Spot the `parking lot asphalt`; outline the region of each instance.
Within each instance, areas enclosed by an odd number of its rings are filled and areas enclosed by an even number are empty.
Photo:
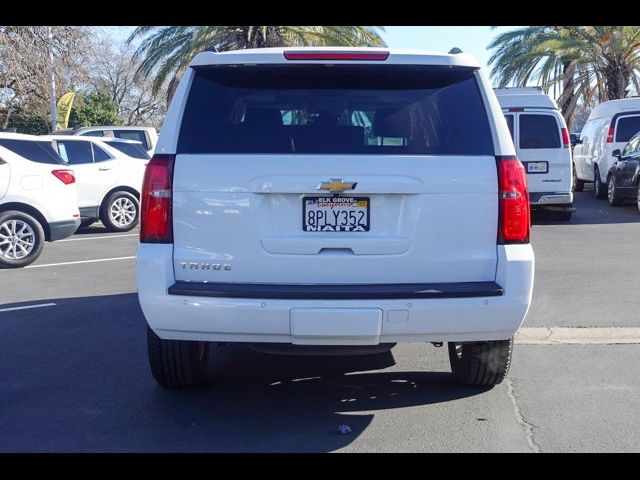
[[[640,345],[516,345],[509,380],[491,390],[464,388],[451,382],[446,349],[426,345],[399,345],[388,354],[349,358],[280,357],[258,353],[241,346],[213,347],[211,381],[205,386],[188,391],[165,391],[154,383],[147,366],[144,320],[135,295],[135,267],[136,231],[123,234],[108,233],[98,224],[64,241],[46,245],[44,254],[31,268],[0,271],[0,337],[5,340],[0,356],[0,451],[640,451],[640,371],[626,366],[640,359]],[[537,259],[534,298],[525,326],[640,326],[640,300],[634,291],[640,277],[637,248],[640,231],[640,214],[634,205],[615,208],[585,192],[576,194],[576,214],[569,224],[536,217],[531,237]],[[353,433],[342,436],[336,431],[339,424],[349,425]]]

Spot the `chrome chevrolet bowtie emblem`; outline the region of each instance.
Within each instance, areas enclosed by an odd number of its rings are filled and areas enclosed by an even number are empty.
[[[352,190],[356,188],[357,182],[345,182],[341,179],[332,179],[328,182],[324,182],[319,184],[316,189],[319,190],[328,190],[334,193],[341,192],[347,190]]]

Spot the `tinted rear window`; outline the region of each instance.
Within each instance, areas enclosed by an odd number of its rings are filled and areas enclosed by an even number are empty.
[[[315,65],[264,66],[216,66],[197,69],[186,104],[178,142],[178,153],[226,153],[407,154],[468,155],[494,155],[489,123],[472,68],[423,66]]]
[[[616,128],[615,138],[615,142],[628,142],[634,135],[640,131],[640,116],[632,116],[628,117],[623,117],[618,120]]]
[[[127,143],[121,142],[115,142],[105,141],[108,145],[131,157],[139,159],[151,159],[147,152],[143,149],[141,145]]]
[[[520,123],[519,138],[520,148],[525,149],[560,148],[561,144],[560,133],[558,124],[556,120],[552,115],[520,114]]]
[[[45,141],[37,141],[13,139],[0,139],[0,145],[28,160],[39,163],[52,164],[65,164],[64,160],[56,152],[51,142]]]
[[[144,131],[134,130],[115,130],[114,133],[116,138],[138,141],[143,145],[145,149],[148,148],[146,136]]]

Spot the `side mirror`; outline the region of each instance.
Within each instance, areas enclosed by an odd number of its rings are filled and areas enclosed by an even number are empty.
[[[612,151],[612,156],[613,156],[619,159],[622,157],[621,151],[620,149],[616,149]]]

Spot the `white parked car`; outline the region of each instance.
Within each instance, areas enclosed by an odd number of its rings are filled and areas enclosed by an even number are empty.
[[[71,236],[77,229],[80,223],[74,174],[55,151],[50,141],[43,140],[41,137],[11,133],[0,133],[0,268],[12,268],[23,267],[35,261],[42,252],[45,241],[55,241]]]
[[[149,359],[154,379],[165,387],[188,387],[206,379],[209,342],[244,342],[265,350],[285,352],[302,350],[339,353],[388,349],[398,342],[448,342],[453,377],[467,385],[493,385],[502,381],[510,365],[513,335],[523,322],[531,301],[535,258],[529,241],[530,217],[526,175],[518,159],[499,103],[476,58],[465,54],[438,54],[415,51],[334,48],[268,49],[198,54],[190,63],[173,98],[154,156],[148,166],[143,187],[140,242],[137,254],[137,283],[140,303],[148,324]]]
[[[607,198],[607,182],[611,167],[618,159],[611,154],[616,149],[622,150],[626,144],[640,129],[640,98],[629,98],[625,99],[607,101],[600,104],[593,109],[581,132],[580,141],[575,145],[573,153],[576,171],[575,191],[582,191],[586,182],[594,182],[594,193],[597,198],[602,199]]]
[[[131,230],[138,224],[140,208],[139,201],[144,171],[149,158],[138,142],[114,139],[109,140],[92,137],[84,137],[60,135],[50,135],[45,137],[53,142],[59,154],[75,172],[78,192],[78,201],[83,227],[90,225],[99,219],[108,230],[122,232]]]
[[[572,184],[573,173],[570,138],[564,119],[555,101],[537,88],[503,88],[494,90],[505,116],[516,150],[516,154],[523,164],[526,171],[531,207],[535,209],[552,211],[559,219],[570,220],[574,210]]]
[[[140,142],[149,155],[153,155],[154,150],[158,140],[158,133],[156,127],[120,126],[93,126],[91,127],[79,127],[71,129],[61,130],[54,133],[57,135],[73,135],[99,137],[104,139],[115,138],[130,140]]]

